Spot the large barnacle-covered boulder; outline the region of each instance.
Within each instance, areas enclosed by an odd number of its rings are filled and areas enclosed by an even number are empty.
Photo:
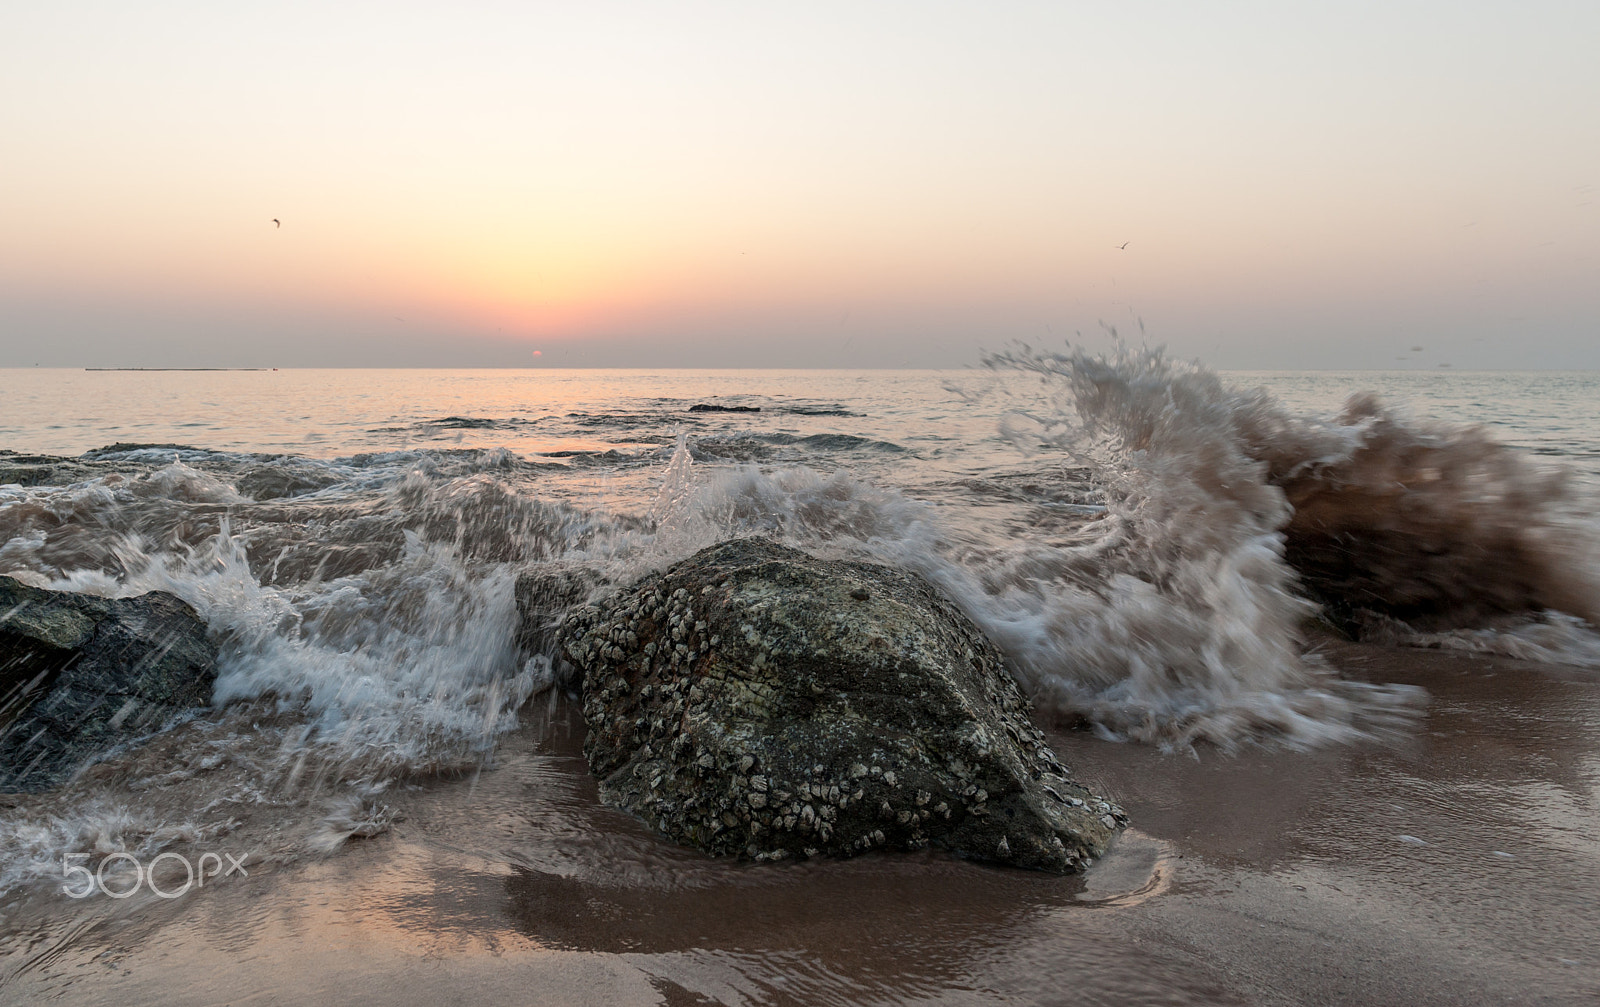
[[[820,560],[762,538],[727,541],[571,614],[558,633],[557,650],[581,675],[587,758],[606,802],[633,813],[664,835],[715,854],[768,859],[940,846],[973,859],[1058,872],[1079,870],[1103,853],[1125,818],[1121,810],[1073,781],[1028,716],[1028,707],[1000,653],[962,613],[917,576],[876,564]]]
[[[107,750],[153,732],[178,713],[210,703],[217,653],[194,609],[176,596],[159,591],[121,600],[42,589],[0,575],[0,791],[38,791],[65,781],[82,763]]]

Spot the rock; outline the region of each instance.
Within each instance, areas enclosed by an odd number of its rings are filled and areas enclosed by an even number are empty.
[[[141,473],[149,471],[156,465],[150,461],[102,460],[93,452],[80,459],[47,455],[20,454],[6,449],[0,449],[0,485],[41,486],[66,486],[74,483],[102,477],[112,473]]]
[[[179,598],[161,591],[122,600],[34,588],[0,575],[0,791],[38,791],[65,781],[86,759],[154,731],[177,712],[209,703],[217,653],[194,610]]]
[[[700,413],[718,412],[727,413],[753,413],[762,411],[760,406],[730,406],[700,403],[689,407],[689,412]]]
[[[82,457],[86,459],[96,459],[109,455],[117,455],[135,452],[197,452],[202,450],[191,445],[167,443],[117,442],[85,452]]]
[[[0,485],[36,486],[49,483],[54,473],[54,468],[48,465],[12,464],[14,459],[0,458]]]
[[[547,566],[519,575],[516,580],[514,590],[518,621],[516,640],[520,651],[525,655],[555,656],[558,630],[570,610],[588,598],[604,581],[599,574],[581,567]]]
[[[994,645],[956,608],[915,575],[873,564],[821,560],[759,538],[725,542],[572,614],[559,630],[559,649],[582,676],[587,758],[605,801],[634,814],[668,837],[715,854],[770,859],[821,854],[848,856],[876,849],[914,849],[934,844],[973,859],[1059,872],[1078,870],[1103,853],[1126,816],[1073,781],[1027,715],[1027,704]]]
[[[322,490],[341,481],[341,477],[326,467],[302,460],[285,457],[249,466],[240,471],[235,478],[235,485],[238,492],[259,502],[287,498]]]

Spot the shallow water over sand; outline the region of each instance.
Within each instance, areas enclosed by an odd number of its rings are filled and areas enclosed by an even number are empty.
[[[1435,699],[1422,730],[1402,746],[1360,745],[1308,753],[1172,756],[1068,731],[1051,739],[1085,779],[1119,799],[1139,825],[1085,878],[1061,878],[978,866],[935,854],[767,865],[719,862],[659,841],[623,815],[597,804],[579,752],[581,728],[563,715],[507,740],[496,768],[397,795],[399,819],[388,834],[352,843],[336,855],[268,866],[169,902],[71,904],[14,906],[0,1000],[102,1004],[332,1001],[393,1004],[452,1002],[822,1004],[1025,1003],[1052,1004],[1583,1003],[1600,994],[1600,899],[1600,685],[1590,677],[1499,659],[1333,644],[1331,658],[1355,674],[1423,685]]]

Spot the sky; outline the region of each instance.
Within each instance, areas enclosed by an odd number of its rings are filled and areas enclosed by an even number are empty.
[[[1224,368],[1600,368],[1600,3],[1583,2],[940,2],[661,2],[105,3],[8,3],[0,51],[0,366],[299,366],[962,367],[1011,342],[1099,344],[1106,328]]]

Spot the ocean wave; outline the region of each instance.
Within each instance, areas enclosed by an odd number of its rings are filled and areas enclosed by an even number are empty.
[[[1482,428],[1423,423],[1365,395],[1355,397],[1325,429],[1344,444],[1343,451],[1306,459],[1281,451],[1271,441],[1260,446],[1270,484],[1281,487],[1294,512],[1284,529],[1287,558],[1334,618],[1356,631],[1369,612],[1400,620],[1420,630],[1480,627],[1500,616],[1554,609],[1600,624],[1600,570],[1595,567],[1597,538],[1583,516],[1584,505],[1567,469],[1537,466],[1527,455],[1498,443]]]
[[[568,412],[563,418],[574,426],[582,428],[631,428],[646,427],[658,428],[665,424],[695,423],[695,417],[678,412],[671,413],[663,412],[606,412],[602,413]]]
[[[1561,554],[1548,546],[1578,533],[1555,506],[1563,482],[1473,429],[1447,429],[1409,422],[1363,398],[1332,419],[1295,416],[1264,391],[1233,389],[1204,367],[1172,362],[1156,351],[1120,349],[1113,357],[1019,352],[990,358],[991,367],[1043,376],[1043,396],[1005,412],[1001,431],[1026,451],[1049,450],[1092,483],[1106,510],[1085,520],[1008,541],[944,522],[931,506],[836,473],[745,468],[712,473],[676,527],[698,546],[734,534],[768,533],[805,548],[862,552],[918,571],[949,593],[1005,649],[1022,681],[1043,707],[1111,736],[1181,749],[1203,740],[1226,748],[1265,739],[1297,748],[1392,734],[1412,723],[1424,700],[1418,689],[1348,681],[1309,650],[1305,627],[1321,612],[1413,611],[1425,591],[1434,617],[1470,627],[1489,613],[1559,608],[1577,615],[1576,631],[1587,634],[1592,547]],[[1347,566],[1367,572],[1369,582],[1352,591],[1305,559],[1318,537],[1345,536]],[[1385,477],[1409,489],[1381,508],[1366,489]],[[1397,534],[1380,537],[1354,533],[1351,513]],[[1038,503],[1038,488],[1012,481],[1011,495]],[[1395,558],[1401,554],[1434,560],[1432,572]],[[1347,521],[1329,531],[1330,499]]]
[[[847,417],[859,418],[865,415],[851,410],[839,403],[810,405],[804,404],[783,404],[779,403],[777,410],[795,415],[814,416]]]
[[[1300,628],[1316,606],[1292,592],[1293,579],[1270,535],[1248,538],[1226,551],[1181,558],[1136,541],[1134,525],[1125,515],[1084,523],[1075,539],[999,543],[959,532],[942,522],[936,506],[835,473],[826,476],[805,468],[767,472],[746,468],[712,473],[678,509],[672,525],[677,540],[662,561],[733,535],[764,534],[823,555],[876,559],[921,573],[958,603],[1005,651],[1018,678],[1044,710],[1069,720],[1082,720],[1106,736],[1183,749],[1203,740],[1226,748],[1269,739],[1297,748],[1390,734],[1410,723],[1421,705],[1418,690],[1347,682],[1306,652]]]
[[[823,433],[804,435],[779,432],[746,432],[737,434],[699,436],[692,442],[691,449],[698,459],[706,461],[757,461],[800,457],[802,453],[827,455],[861,451],[894,454],[908,454],[908,449],[898,444],[880,439],[840,433]]]
[[[176,821],[197,835],[261,804],[278,808],[277,821],[304,820],[305,835],[280,837],[284,849],[329,839],[352,812],[399,777],[480,766],[533,692],[550,684],[549,658],[518,651],[512,581],[527,565],[583,547],[593,536],[596,518],[522,493],[490,471],[455,477],[416,469],[383,487],[258,503],[238,493],[226,479],[176,462],[141,477],[111,475],[90,483],[34,491],[24,500],[0,502],[0,568],[38,586],[118,597],[162,589],[181,597],[198,611],[220,653],[211,715],[172,733],[176,747],[160,753],[160,772],[149,765],[153,746],[112,754],[62,791],[30,801],[0,824],[8,853],[0,859],[0,890],[59,865],[62,852],[153,851],[174,840],[166,823]],[[160,814],[126,794],[137,778],[162,775]],[[231,722],[238,730],[206,730]]]
[[[303,842],[357,833],[382,821],[373,794],[407,775],[467,768],[487,760],[530,696],[557,683],[552,655],[518,650],[513,580],[527,570],[578,571],[595,590],[626,583],[731,536],[765,534],[824,556],[873,559],[917,572],[948,594],[994,639],[1043,713],[1118,738],[1174,749],[1266,743],[1305,747],[1392,735],[1412,725],[1425,700],[1418,690],[1349,680],[1310,648],[1305,627],[1321,613],[1374,640],[1600,666],[1594,541],[1585,499],[1566,479],[1477,431],[1421,422],[1367,397],[1331,417],[1297,415],[1263,391],[1233,388],[1205,368],[1122,347],[1111,356],[1019,350],[992,357],[988,396],[1017,455],[956,476],[917,468],[922,494],[859,474],[923,460],[899,444],[864,434],[767,432],[709,433],[691,417],[629,415],[662,445],[636,452],[561,452],[567,463],[529,461],[505,449],[378,451],[329,460],[120,443],[59,464],[72,481],[0,488],[0,570],[39,585],[117,595],[167,589],[197,607],[222,653],[212,713],[184,729],[172,772],[226,755],[229,791],[310,808]],[[163,819],[200,831],[226,822],[233,804],[149,816],[121,789],[89,786],[7,818],[0,888],[62,850],[121,843],[134,850],[170,841]],[[124,776],[155,773],[134,754],[111,759]]]
[[[418,425],[442,429],[497,429],[509,426],[520,425],[523,421],[516,419],[500,420],[489,418],[450,416],[438,419],[428,420]]]
[[[1419,423],[1360,395],[1337,417],[1298,416],[1260,389],[1234,389],[1201,365],[1174,363],[1155,350],[1120,347],[1112,357],[1018,351],[990,358],[990,366],[1042,376],[1044,399],[1008,411],[1002,429],[1025,450],[1046,446],[1089,468],[1107,496],[1108,514],[1090,543],[1032,544],[996,555],[976,581],[994,634],[1006,640],[1036,694],[1116,735],[1182,742],[1201,737],[1226,745],[1259,729],[1305,744],[1393,724],[1410,697],[1344,683],[1306,654],[1301,629],[1319,601],[1349,626],[1371,611],[1395,620],[1424,615],[1432,627],[1478,627],[1488,616],[1554,607],[1593,624],[1595,544],[1562,472],[1537,469],[1524,455],[1495,443],[1483,430]]]

